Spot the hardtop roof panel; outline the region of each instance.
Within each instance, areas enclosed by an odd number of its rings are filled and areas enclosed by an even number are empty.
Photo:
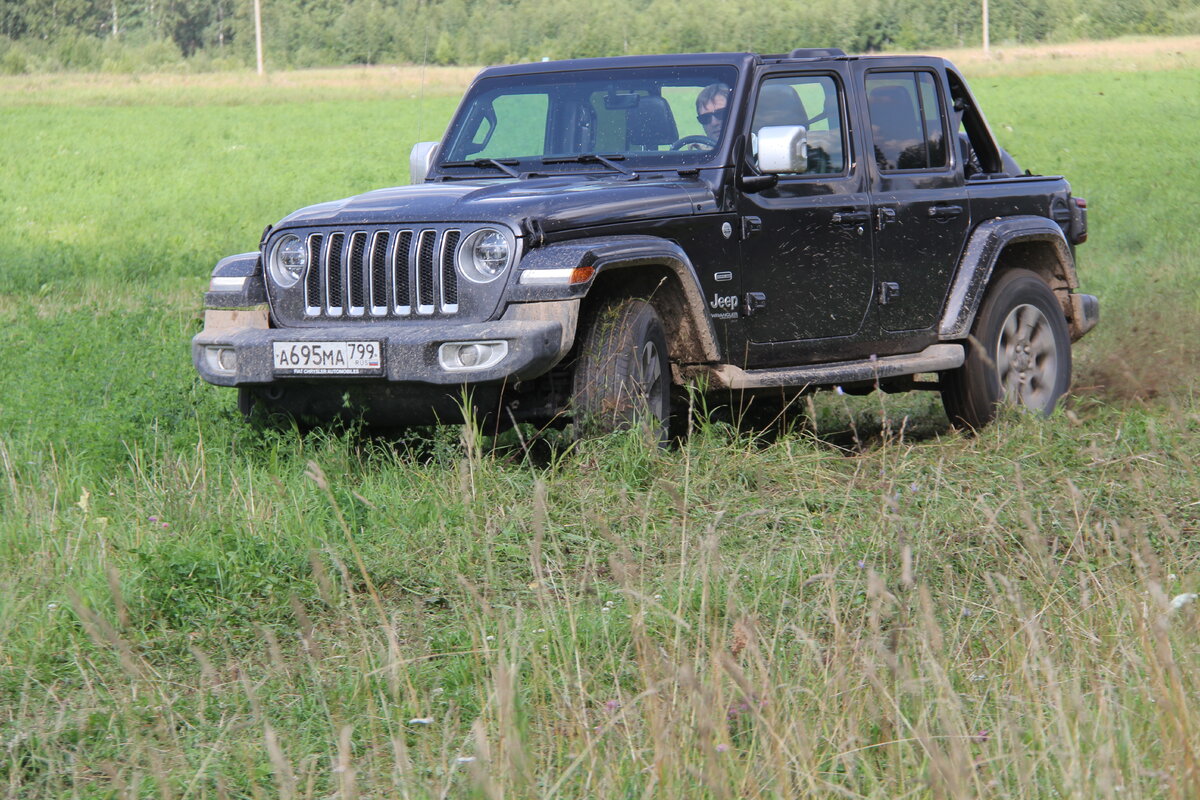
[[[948,61],[936,56],[889,54],[812,56],[808,55],[798,57],[791,54],[761,54],[741,52],[727,53],[701,53],[642,55],[582,58],[485,67],[479,74],[478,78],[576,71],[614,69],[627,69],[643,67],[727,65],[743,69],[762,64],[780,65],[790,63],[807,66],[826,61],[869,63],[871,67],[904,66],[952,66]]]
[[[478,76],[487,77],[586,70],[676,66],[701,66],[714,65],[742,67],[751,66],[761,59],[756,53],[710,53],[703,54],[647,55],[584,58],[486,67]]]

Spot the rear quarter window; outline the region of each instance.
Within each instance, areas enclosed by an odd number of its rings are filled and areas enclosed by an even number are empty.
[[[946,136],[940,100],[933,73],[923,72],[881,72],[868,74],[866,81],[868,111],[871,123],[873,151],[876,164],[881,171],[928,170],[944,168],[947,164]]]

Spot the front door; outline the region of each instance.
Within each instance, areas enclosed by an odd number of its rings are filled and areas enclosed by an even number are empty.
[[[862,329],[870,308],[873,286],[870,197],[849,146],[844,86],[840,75],[833,73],[768,73],[760,81],[750,121],[747,158],[756,158],[758,130],[765,126],[804,125],[808,133],[808,162],[806,172],[782,176],[775,187],[755,193],[742,192],[739,203],[744,235],[742,248],[744,308],[751,313],[745,322],[751,343],[772,344],[853,336]],[[781,348],[751,348],[759,354],[750,360],[769,364]]]
[[[879,318],[882,329],[889,332],[926,330],[937,324],[970,226],[969,208],[957,146],[957,136],[951,137],[941,77],[932,70],[886,71],[871,70],[865,73],[867,112],[873,152],[871,206],[875,235],[875,267],[879,288]]]

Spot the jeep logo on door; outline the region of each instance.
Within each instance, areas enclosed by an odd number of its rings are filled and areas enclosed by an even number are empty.
[[[710,308],[717,311],[721,311],[736,310],[737,306],[737,296],[723,296],[715,293],[710,301]]]
[[[714,293],[709,301],[710,309],[714,312],[711,316],[715,319],[722,319],[733,318],[737,316],[738,299],[736,295],[722,295]]]

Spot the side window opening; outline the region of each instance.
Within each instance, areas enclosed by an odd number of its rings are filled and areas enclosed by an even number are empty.
[[[842,121],[837,83],[832,77],[808,75],[773,78],[764,81],[759,90],[751,123],[751,152],[757,154],[757,133],[765,126],[803,125],[807,130],[808,148],[808,165],[804,175],[843,174],[846,166]]]
[[[962,78],[952,70],[947,70],[947,77],[953,104],[954,118],[958,120],[957,128],[959,145],[966,179],[974,175],[1003,173],[1004,169],[998,150],[988,131],[987,126]]]
[[[917,73],[919,88],[918,98],[921,106],[924,136],[926,147],[928,163],[930,167],[946,166],[947,162],[946,144],[942,122],[942,117],[938,94],[933,74],[925,72]]]
[[[926,72],[870,73],[866,80],[868,108],[871,122],[875,161],[881,171],[937,169],[947,165],[947,154],[940,103],[933,75]]]

